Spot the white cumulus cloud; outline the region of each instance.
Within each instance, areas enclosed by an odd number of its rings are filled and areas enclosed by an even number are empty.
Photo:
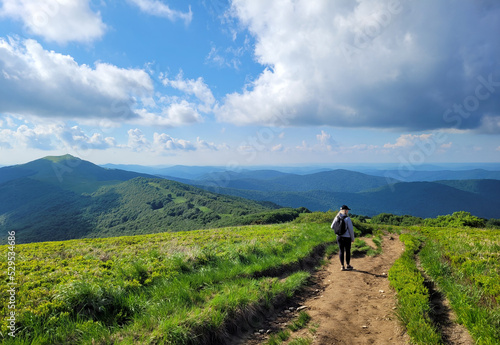
[[[195,145],[189,141],[181,139],[174,138],[167,134],[163,133],[159,134],[160,133],[154,133],[154,137],[153,144],[156,149],[162,151],[180,150],[185,151],[192,151],[196,149]]]
[[[7,145],[2,145],[7,148],[11,148],[13,146],[18,146],[30,149],[50,150],[55,147],[52,141],[52,134],[53,132],[52,128],[45,126],[36,126],[35,128],[31,128],[26,125],[21,125],[15,130],[5,129],[0,131],[0,141],[9,144]]]
[[[331,135],[322,130],[320,134],[316,135],[317,141],[319,142],[319,146],[326,150],[331,151],[333,147],[337,145],[337,144],[333,138],[332,139]]]
[[[57,137],[68,147],[78,150],[104,150],[109,148],[118,147],[115,137],[106,137],[99,133],[94,133],[89,137],[82,129],[77,126],[70,127],[66,126],[58,126],[56,132]]]
[[[184,12],[172,9],[167,5],[160,1],[156,0],[128,0],[132,3],[138,7],[141,11],[150,15],[167,18],[172,21],[179,19],[185,22],[186,25],[190,23],[193,15],[190,6],[188,12]]]
[[[203,151],[217,151],[226,149],[230,149],[227,144],[216,144],[212,142],[208,142],[198,137],[193,141],[179,138],[175,138],[168,134],[155,132],[151,142],[143,133],[139,128],[128,130],[128,143],[127,147],[137,152],[149,152],[163,154],[170,154],[174,152]]]
[[[3,0],[0,9],[0,17],[8,17],[22,21],[27,31],[31,33],[42,37],[46,40],[56,42],[61,44],[74,41],[79,42],[91,42],[102,37],[106,30],[106,26],[103,22],[100,13],[93,12],[89,5],[90,0]]]
[[[22,40],[11,38],[0,38],[0,113],[36,117],[67,119],[77,119],[81,121],[93,120],[107,126],[111,126],[115,123],[120,124],[124,121],[141,125],[179,126],[202,122],[203,118],[198,111],[209,111],[215,101],[211,91],[201,78],[194,80],[178,78],[173,80],[167,80],[169,84],[185,93],[182,97],[166,97],[155,91],[152,78],[145,70],[120,68],[112,64],[97,62],[92,66],[77,63],[71,56],[44,49],[37,41],[30,39]],[[192,94],[196,101],[192,103],[185,100]]]
[[[184,79],[182,73],[179,73],[175,79],[170,79],[167,77],[161,77],[163,85],[172,87],[183,92],[188,95],[194,95],[199,102],[200,102],[199,109],[204,112],[209,112],[215,102],[215,99],[210,89],[204,81],[202,77],[200,77],[196,80],[192,79]]]
[[[413,135],[411,134],[404,134],[397,138],[395,143],[387,143],[382,147],[391,149],[400,148],[406,148],[415,146],[416,142],[422,141],[426,141],[431,140],[432,136],[432,134]]]
[[[27,124],[23,124],[14,129],[0,129],[0,147],[8,149],[18,147],[30,149],[45,150],[50,150],[67,148],[79,150],[90,150],[88,149],[103,150],[118,146],[114,137],[106,137],[99,133],[92,133],[89,137],[81,128],[77,126],[70,127],[66,125],[54,123],[50,124],[31,124],[27,122]]]
[[[151,145],[144,135],[141,130],[136,128],[137,129],[131,129],[127,132],[128,134],[128,147],[132,149],[134,151],[141,151],[149,149]]]
[[[80,65],[70,56],[46,50],[36,41],[31,39],[21,40],[0,38],[0,65],[2,69],[0,76],[0,112],[22,115],[31,115],[40,117],[75,118],[96,118],[127,119],[136,117],[134,97],[138,96],[149,95],[153,92],[153,84],[151,79],[145,71],[137,69],[123,69],[109,64],[97,62],[94,68],[84,64]]]
[[[136,122],[146,125],[155,125],[167,127],[172,127],[203,122],[203,118],[196,109],[196,105],[190,103],[185,100],[182,100],[176,103],[172,103],[164,107],[158,112],[151,112],[146,109],[141,109],[137,111],[140,117]]]

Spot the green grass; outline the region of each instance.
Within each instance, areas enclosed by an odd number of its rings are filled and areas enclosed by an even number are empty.
[[[289,344],[290,345],[308,345],[312,344],[313,340],[309,338],[295,338],[297,339],[293,339]]]
[[[282,344],[283,341],[287,341],[290,337],[291,334],[290,331],[286,330],[281,330],[276,334],[272,334],[266,343],[266,345],[277,345]]]
[[[251,226],[149,235],[26,244],[16,246],[16,278],[18,283],[16,324],[18,328],[15,339],[7,336],[5,318],[2,319],[3,344],[107,344],[111,343],[130,344],[204,344],[208,338],[224,337],[224,324],[242,313],[260,308],[270,308],[276,298],[291,297],[309,279],[309,273],[299,270],[280,280],[276,277],[259,275],[259,272],[279,272],[281,267],[290,266],[311,254],[315,247],[333,241],[333,232],[323,224],[289,224]],[[7,262],[5,254],[0,260],[1,281],[6,281]],[[5,301],[8,297],[5,289],[0,292],[0,298]],[[2,316],[7,314],[7,306],[2,304]]]
[[[426,345],[441,344],[441,337],[433,323],[430,317],[429,292],[424,285],[424,279],[417,267],[415,261],[415,255],[419,250],[423,239],[415,234],[403,234],[399,237],[405,245],[405,251],[400,258],[396,260],[392,267],[390,268],[388,276],[391,286],[396,290],[398,302],[397,314],[401,322],[406,328],[411,339],[412,343]]]
[[[417,252],[420,259],[422,268],[449,301],[457,316],[457,322],[464,325],[468,330],[476,344],[487,345],[500,344],[500,230],[496,229],[489,230],[466,227],[451,228],[441,227],[413,227],[413,232],[399,236],[405,244],[406,250],[389,271],[389,278],[398,295],[398,315],[407,330],[412,342],[416,344],[441,344],[438,325],[432,324],[428,292],[424,285],[424,279],[415,262]]]
[[[500,231],[464,228],[452,229],[425,228],[421,230],[428,238],[427,243],[420,253],[422,265],[425,270],[447,297],[453,309],[457,315],[458,321],[466,327],[477,344],[491,345],[500,343],[500,309],[499,305],[500,295],[500,264],[499,260],[500,250]]]
[[[275,334],[271,334],[271,335],[265,344],[268,345],[277,345],[281,344],[285,341],[289,340],[292,336],[292,332],[296,332],[301,329],[305,328],[311,319],[311,317],[306,311],[301,311],[295,320],[291,324],[287,326],[288,330],[287,329],[281,330]],[[290,340],[289,344],[302,345],[307,345],[312,343],[312,339],[308,338],[299,338],[301,337]]]
[[[187,202],[187,199],[184,197],[174,197],[173,200],[174,203],[179,204]]]
[[[211,209],[207,207],[203,206],[200,206],[199,208],[202,212],[206,213],[211,212]]]
[[[359,237],[355,238],[355,240],[353,244],[352,243],[351,251],[353,255],[365,255],[372,256],[380,254],[382,251],[382,238],[380,234],[379,234],[371,238],[373,242],[376,246],[376,249],[372,248],[371,246],[367,244],[365,240],[360,239]]]
[[[374,255],[380,254],[382,251],[382,236],[379,234],[372,238],[373,243],[376,245],[376,249],[369,253],[369,254]]]
[[[293,321],[288,327],[291,331],[295,332],[305,327],[311,319],[310,315],[307,313],[303,311],[301,311],[298,316],[297,320]]]

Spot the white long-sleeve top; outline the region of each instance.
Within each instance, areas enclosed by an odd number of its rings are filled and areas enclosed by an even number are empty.
[[[350,237],[352,242],[356,238],[354,237],[354,233],[352,221],[349,216],[344,215],[342,212],[339,212],[335,218],[334,219],[331,227],[333,228],[333,226],[336,222],[340,222],[340,217],[344,219],[344,221],[347,226],[347,231],[340,237]]]

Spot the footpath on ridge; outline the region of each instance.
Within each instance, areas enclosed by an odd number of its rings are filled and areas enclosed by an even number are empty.
[[[312,278],[313,284],[309,285],[295,300],[289,303],[294,306],[300,305],[305,306],[305,310],[311,317],[308,327],[293,333],[293,337],[313,338],[313,345],[355,345],[359,344],[392,345],[401,345],[409,343],[409,338],[399,322],[395,314],[396,300],[394,290],[390,288],[387,274],[389,269],[404,250],[404,245],[399,239],[397,234],[383,236],[383,250],[381,254],[373,257],[369,256],[355,257],[350,261],[354,271],[341,271],[338,256],[334,254],[325,266],[315,273]],[[285,327],[286,323],[291,321],[298,314],[287,312],[286,309],[273,320],[269,321],[268,327],[274,330]],[[255,334],[244,342],[245,345],[264,344],[267,340],[268,336],[264,334]],[[311,325],[316,325],[316,331],[313,336],[309,329]]]

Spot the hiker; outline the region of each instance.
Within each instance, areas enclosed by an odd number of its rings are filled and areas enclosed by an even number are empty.
[[[350,208],[344,204],[337,215],[334,219],[331,226],[332,229],[338,228],[344,228],[339,231],[336,231],[337,235],[337,241],[339,248],[339,255],[341,266],[341,271],[351,270],[354,268],[350,265],[351,251],[351,243],[354,242],[354,233],[352,221],[348,215]],[[344,255],[345,257],[345,262],[348,266],[344,266]],[[345,227],[345,228],[340,226],[343,222]]]

